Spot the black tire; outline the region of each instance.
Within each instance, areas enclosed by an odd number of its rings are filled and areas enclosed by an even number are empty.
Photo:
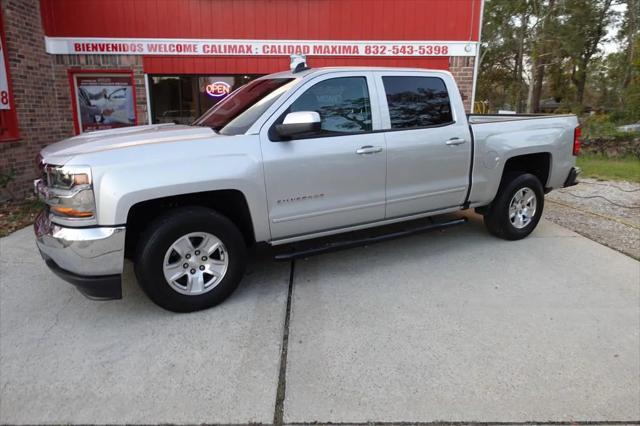
[[[495,198],[486,210],[484,217],[484,222],[486,227],[490,233],[500,238],[508,240],[518,240],[526,237],[535,229],[541,217],[544,206],[544,193],[542,185],[537,177],[531,174],[523,173],[525,174],[512,174],[505,176],[502,182]],[[515,194],[525,188],[529,188],[534,192],[536,199],[536,211],[530,221],[526,226],[519,228],[512,223],[510,219],[509,210],[510,203]]]
[[[199,207],[181,207],[172,210],[152,221],[141,235],[135,258],[135,273],[140,286],[153,302],[166,309],[175,312],[190,312],[210,308],[224,301],[237,287],[243,276],[246,265],[246,247],[242,234],[234,224],[227,218],[210,209]],[[165,255],[174,242],[183,236],[195,232],[206,232],[215,236],[224,244],[228,258],[228,265],[223,277],[217,285],[205,293],[197,295],[182,294],[171,287],[165,278],[163,270]]]

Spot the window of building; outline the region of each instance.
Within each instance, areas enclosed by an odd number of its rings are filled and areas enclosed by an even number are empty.
[[[382,78],[386,94],[392,129],[404,129],[417,128],[447,124],[453,121],[449,98],[445,84],[441,78],[432,77],[386,76]]]
[[[321,118],[321,132],[318,136],[329,136],[333,134],[360,133],[372,130],[372,119],[370,101],[366,78],[362,77],[342,77],[325,80],[314,85],[293,102],[287,112],[310,111],[317,111]]]
[[[159,76],[149,76],[151,115],[152,123],[168,123],[189,124],[223,99],[230,93],[245,84],[261,76],[259,75],[211,75],[207,76],[189,75],[171,75]]]
[[[75,118],[74,122],[76,133],[81,133],[98,130],[103,130],[137,125],[137,118],[135,100],[135,87],[133,75],[130,71],[122,70],[73,70],[68,71],[71,87],[74,114]]]

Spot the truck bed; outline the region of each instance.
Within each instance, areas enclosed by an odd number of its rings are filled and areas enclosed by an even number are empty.
[[[579,124],[575,115],[533,115],[529,114],[511,115],[493,115],[469,114],[468,119],[474,140],[472,182],[469,200],[471,206],[483,205],[491,201],[497,192],[506,160],[511,157],[537,153],[542,153],[550,157],[550,166],[548,178],[543,184],[544,188],[552,189],[561,187],[575,163],[575,158],[572,154],[574,130]]]

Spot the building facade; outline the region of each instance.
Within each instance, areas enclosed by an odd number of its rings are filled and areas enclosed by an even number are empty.
[[[143,0],[121,1],[85,0],[1,0],[0,23],[3,60],[0,69],[0,181],[5,196],[21,197],[30,190],[31,181],[37,173],[34,160],[42,146],[82,132],[140,124],[171,122],[189,123],[237,87],[259,76],[288,69],[292,53],[306,55],[310,67],[345,65],[415,67],[450,70],[456,79],[468,110],[473,100],[483,0]]]

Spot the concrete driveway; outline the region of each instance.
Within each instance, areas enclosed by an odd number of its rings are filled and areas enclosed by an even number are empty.
[[[240,289],[223,305],[201,313],[177,315],[155,307],[137,288],[131,266],[127,266],[123,301],[91,302],[47,270],[35,249],[30,228],[0,239],[0,423],[351,423],[374,422],[561,422],[602,421],[636,422],[640,420],[640,262],[548,222],[542,222],[531,237],[514,243],[489,237],[476,215],[470,215],[472,222],[465,226],[288,263],[256,260]]]

